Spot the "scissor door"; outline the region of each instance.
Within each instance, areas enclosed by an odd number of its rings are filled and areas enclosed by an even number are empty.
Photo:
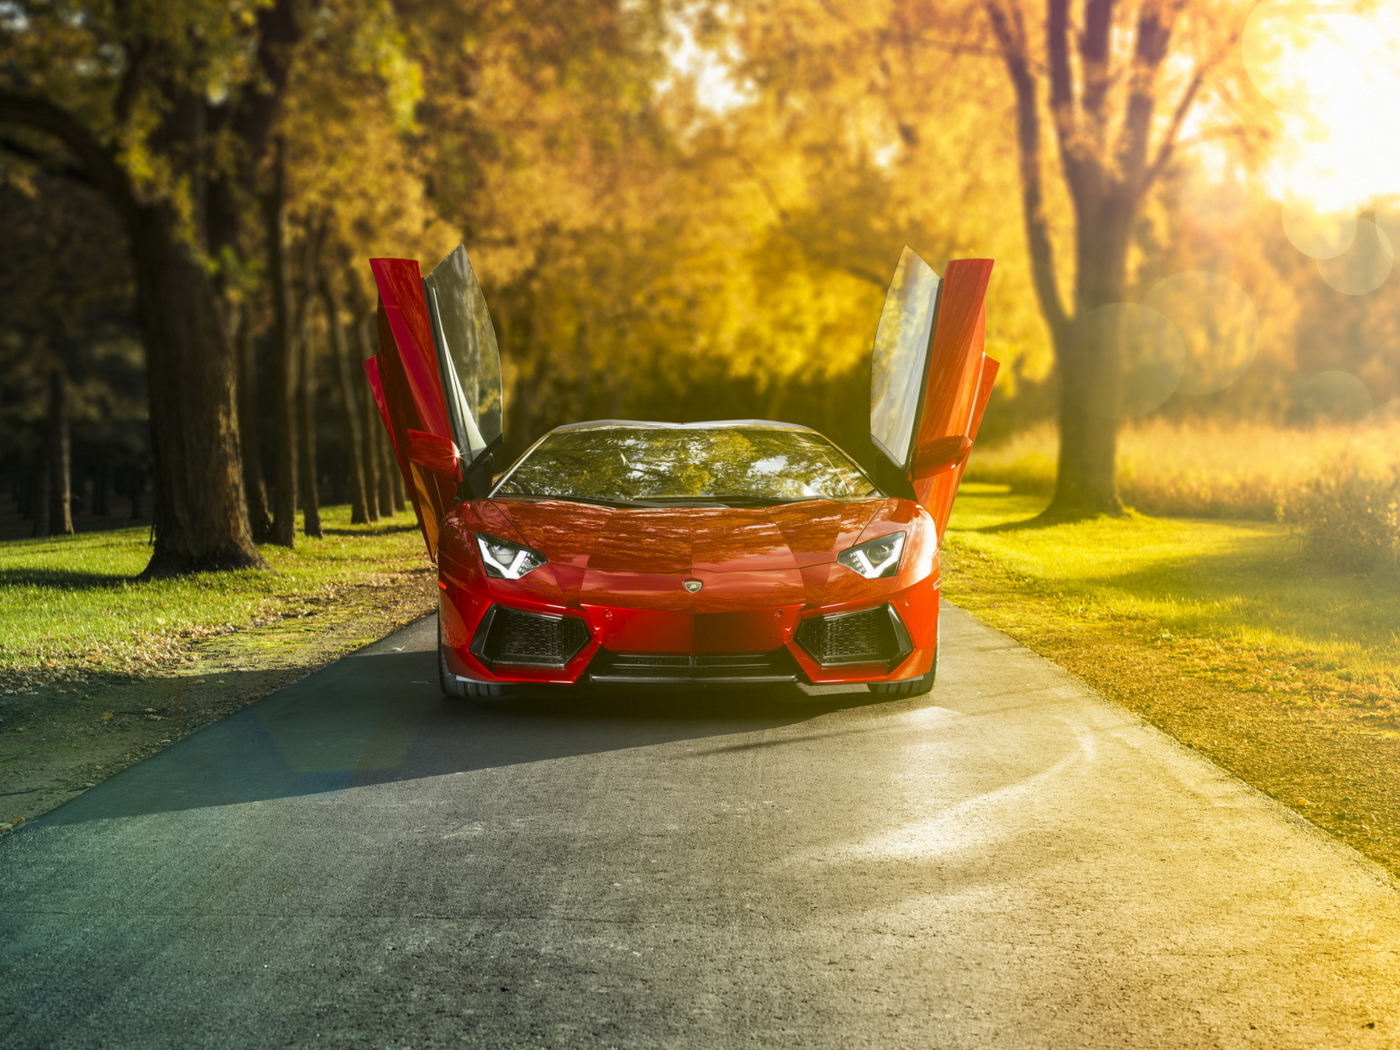
[[[993,264],[991,260],[954,260],[943,279],[906,246],[888,291],[872,354],[871,437],[878,449],[909,478],[919,502],[934,516],[942,535],[999,366],[982,352],[985,326],[985,294]]]
[[[491,479],[491,453],[502,437],[502,379],[496,337],[484,297],[464,247],[460,245],[423,280],[416,261],[375,258],[370,262],[379,291],[379,353],[364,364],[431,556],[435,558],[441,523],[464,486],[468,495],[481,495]]]

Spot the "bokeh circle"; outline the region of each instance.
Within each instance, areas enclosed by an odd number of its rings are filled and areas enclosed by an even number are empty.
[[[1296,404],[1299,415],[1307,422],[1353,422],[1364,418],[1372,411],[1373,403],[1369,389],[1363,381],[1352,373],[1340,370],[1326,370],[1313,375],[1297,391]]]
[[[1120,371],[1116,385],[1109,370],[1100,370],[1090,377],[1086,388],[1077,394],[1080,406],[1085,413],[1103,418],[1126,419],[1141,416],[1161,406],[1177,389],[1182,379],[1186,361],[1186,343],[1170,319],[1153,307],[1132,303],[1112,303],[1087,312],[1079,318],[1078,327],[1083,352],[1107,340],[1115,340],[1119,348]]]
[[[1380,226],[1369,220],[1357,220],[1357,231],[1353,244],[1345,253],[1333,258],[1318,259],[1315,264],[1322,278],[1334,289],[1347,295],[1360,296],[1376,291],[1387,279],[1394,265],[1394,253],[1391,240]]]
[[[1287,237],[1297,250],[1315,259],[1329,259],[1341,256],[1351,248],[1357,236],[1359,221],[1354,213],[1345,212],[1333,213],[1318,212],[1305,205],[1283,204],[1281,217],[1283,228]]]
[[[1249,295],[1239,285],[1220,274],[1209,271],[1185,271],[1166,278],[1153,287],[1143,299],[1143,305],[1155,309],[1171,321],[1183,339],[1185,351],[1184,369],[1178,389],[1180,393],[1195,395],[1208,394],[1224,389],[1237,381],[1253,361],[1257,350],[1259,323],[1257,311]]]

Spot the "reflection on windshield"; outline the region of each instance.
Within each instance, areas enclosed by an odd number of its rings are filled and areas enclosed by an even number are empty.
[[[494,495],[542,496],[607,501],[667,501],[697,500],[774,502],[817,499],[856,499],[879,495],[866,477],[838,448],[816,433],[768,427],[731,427],[700,429],[615,426],[561,431],[548,435],[504,480]]]

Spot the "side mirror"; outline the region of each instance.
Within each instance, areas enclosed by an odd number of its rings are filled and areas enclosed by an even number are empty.
[[[454,442],[430,433],[409,429],[407,433],[409,440],[409,457],[410,461],[427,470],[437,474],[454,478],[459,477],[459,464],[460,454]]]

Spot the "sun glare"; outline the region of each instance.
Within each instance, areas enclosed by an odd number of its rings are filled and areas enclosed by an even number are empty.
[[[672,39],[666,50],[667,59],[674,73],[693,80],[696,101],[704,108],[721,115],[751,101],[753,96],[752,84],[735,82],[733,66],[738,62],[736,54],[715,51],[701,46],[690,24],[682,16],[672,20]],[[670,87],[672,78],[667,78],[663,85],[663,90]]]
[[[1243,37],[1244,59],[1253,83],[1266,98],[1283,111],[1283,126],[1275,159],[1265,176],[1269,190],[1280,200],[1312,213],[1356,213],[1378,198],[1400,195],[1400,3],[1342,4],[1325,0],[1266,0],[1253,10]]]

